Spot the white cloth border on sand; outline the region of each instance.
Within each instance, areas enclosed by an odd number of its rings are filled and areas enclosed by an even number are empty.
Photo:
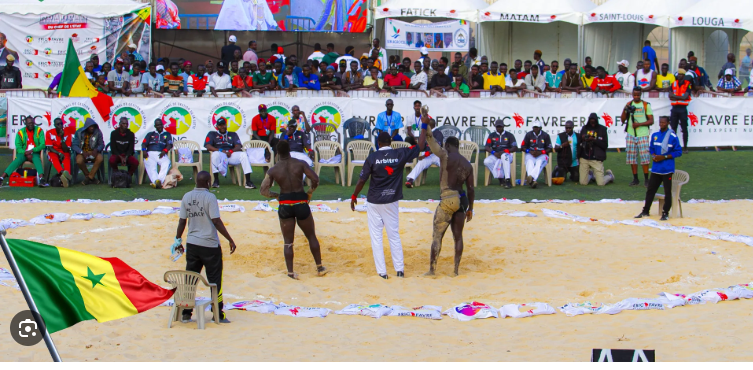
[[[366,316],[378,319],[379,318],[390,314],[392,310],[390,307],[380,304],[368,305],[350,304],[342,309],[335,312],[335,314],[342,315],[357,315]]]

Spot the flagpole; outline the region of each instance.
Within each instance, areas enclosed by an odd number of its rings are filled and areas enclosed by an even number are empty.
[[[35,320],[39,326],[40,330],[43,334],[43,338],[52,358],[54,362],[62,362],[55,345],[47,330],[46,326],[40,314],[24,280],[5,238],[5,229],[0,234],[0,245],[1,245],[6,258],[18,283],[20,289]]]

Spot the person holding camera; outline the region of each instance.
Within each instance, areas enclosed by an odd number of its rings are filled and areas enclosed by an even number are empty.
[[[608,135],[607,128],[599,123],[599,116],[595,113],[591,113],[585,126],[581,129],[578,141],[579,172],[581,185],[588,185],[593,175],[598,186],[603,186],[610,182],[614,182],[614,176],[611,170],[604,171],[603,163],[606,159],[606,153],[608,146]]]
[[[649,153],[650,126],[654,124],[653,112],[650,103],[641,100],[642,90],[640,86],[635,86],[632,92],[633,100],[626,105],[623,110],[621,115],[621,119],[625,124],[627,158],[625,162],[631,166],[633,179],[629,186],[636,186],[640,184],[637,173],[637,169],[639,162],[642,166],[644,177],[644,186],[648,188],[648,174],[651,161]]]

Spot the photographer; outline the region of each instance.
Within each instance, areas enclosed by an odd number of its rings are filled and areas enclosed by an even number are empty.
[[[595,179],[598,186],[603,186],[610,182],[614,182],[614,176],[611,170],[604,171],[603,163],[606,159],[606,151],[608,147],[608,135],[607,128],[599,123],[599,118],[596,113],[591,113],[585,126],[581,129],[578,142],[579,172],[581,185],[588,185],[592,175]],[[594,173],[590,174],[591,170]]]
[[[653,112],[650,103],[641,100],[642,91],[640,87],[636,85],[632,92],[633,100],[626,105],[623,110],[621,116],[621,120],[625,122],[626,142],[626,150],[627,152],[626,163],[632,166],[633,179],[629,186],[636,186],[640,184],[637,173],[638,162],[642,165],[644,177],[644,186],[648,187],[648,177],[649,165],[651,161],[649,153],[650,126],[654,124]]]

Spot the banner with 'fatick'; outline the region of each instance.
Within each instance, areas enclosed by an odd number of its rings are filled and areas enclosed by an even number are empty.
[[[426,24],[417,24],[404,22],[393,19],[387,19],[385,22],[385,49],[410,50],[418,50],[424,46],[431,51],[468,51],[470,38],[469,25],[467,21],[463,20],[454,20],[450,21]]]

